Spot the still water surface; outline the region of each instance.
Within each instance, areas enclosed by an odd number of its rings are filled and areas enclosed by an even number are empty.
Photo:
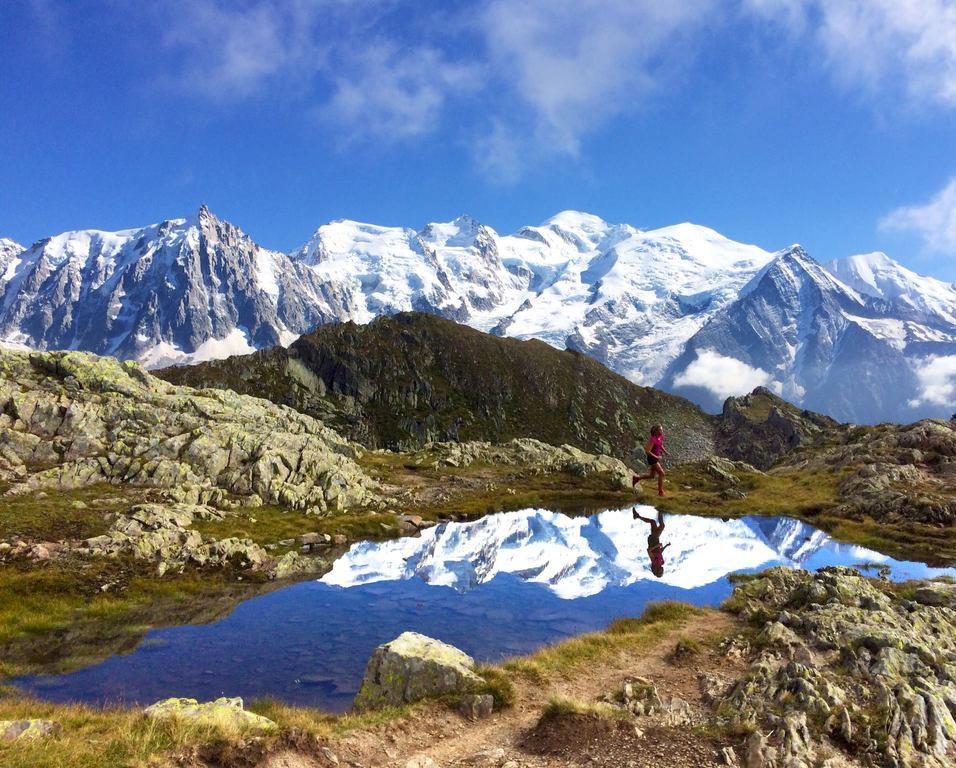
[[[136,651],[66,675],[26,677],[14,682],[41,697],[56,701],[145,704],[170,696],[187,696],[205,700],[223,695],[251,698],[269,696],[340,712],[350,707],[372,649],[409,629],[456,645],[483,662],[495,662],[583,632],[602,628],[617,617],[639,615],[648,601],[674,599],[701,605],[717,605],[732,592],[728,574],[778,565],[814,569],[829,565],[867,566],[893,580],[956,574],[956,569],[933,569],[919,563],[898,561],[867,549],[834,541],[819,530],[788,518],[749,517],[730,521],[689,516],[668,516],[663,541],[668,542],[664,577],[658,580],[650,573],[646,552],[647,524],[632,520],[630,508],[577,517],[540,509],[490,515],[475,522],[441,524],[417,536],[389,542],[355,544],[322,579],[293,585],[243,602],[227,618],[205,625],[152,630]]]

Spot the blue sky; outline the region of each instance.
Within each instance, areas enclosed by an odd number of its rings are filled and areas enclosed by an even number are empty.
[[[191,213],[203,202],[271,248],[294,249],[325,221],[342,217],[415,227],[468,212],[504,233],[570,207],[649,229],[688,219],[771,250],[801,241],[819,261],[879,248],[919,271],[956,281],[956,2],[949,0],[502,0],[401,2],[397,0],[72,0],[9,0],[0,5],[0,165],[5,183],[0,198],[0,233],[25,243],[65,229],[131,227]]]

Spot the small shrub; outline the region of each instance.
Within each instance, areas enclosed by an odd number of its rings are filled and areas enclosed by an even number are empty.
[[[482,667],[477,670],[477,674],[483,678],[484,683],[475,689],[473,693],[482,694],[490,694],[494,699],[494,706],[496,710],[507,709],[514,705],[515,691],[513,683],[504,670],[492,667]]]
[[[681,664],[689,661],[700,654],[702,650],[702,646],[697,640],[690,638],[680,638],[669,656],[669,660],[674,664]]]

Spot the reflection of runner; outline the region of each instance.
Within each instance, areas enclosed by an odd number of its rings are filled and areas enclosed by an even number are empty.
[[[632,480],[632,487],[636,487],[640,480],[657,478],[659,496],[665,496],[663,486],[665,473],[661,462],[664,455],[669,455],[663,445],[664,435],[662,425],[657,424],[651,428],[649,441],[645,446],[646,459],[649,469],[647,474],[639,477],[635,475]]]
[[[662,545],[660,541],[660,536],[665,527],[662,510],[658,510],[657,520],[644,517],[637,512],[636,508],[632,508],[632,515],[635,520],[639,519],[647,523],[651,526],[651,531],[647,539],[647,549],[651,564],[651,570],[654,575],[659,578],[664,574],[664,563],[663,552],[670,543]]]

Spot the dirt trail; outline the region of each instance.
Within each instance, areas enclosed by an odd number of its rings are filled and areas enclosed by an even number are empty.
[[[701,707],[697,674],[722,668],[730,673],[726,660],[718,660],[708,652],[701,652],[690,664],[676,665],[667,659],[679,638],[702,640],[727,635],[734,625],[733,617],[713,610],[690,619],[683,627],[667,630],[651,648],[640,651],[623,651],[586,664],[572,676],[538,685],[518,679],[514,707],[477,722],[470,722],[445,707],[429,707],[399,721],[360,733],[352,734],[332,746],[340,764],[365,768],[426,768],[456,766],[482,768],[546,768],[573,765],[681,768],[722,764],[717,742],[690,727],[668,728],[649,717],[617,722],[583,715],[567,732],[546,738],[549,753],[553,744],[558,754],[536,754],[528,739],[552,697],[564,697],[592,704],[602,695],[619,689],[625,677],[641,676],[654,681],[662,695],[680,696],[696,708]],[[304,768],[329,762],[297,762],[287,755],[276,757],[270,768]]]

